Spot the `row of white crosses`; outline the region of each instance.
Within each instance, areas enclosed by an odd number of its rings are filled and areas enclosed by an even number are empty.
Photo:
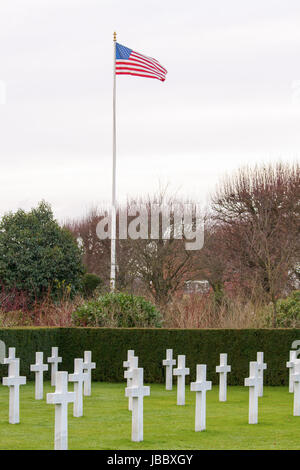
[[[163,365],[166,366],[166,390],[172,390],[172,379],[173,375],[177,377],[177,405],[185,405],[185,376],[190,374],[190,369],[185,367],[185,363],[186,359],[184,355],[178,355],[178,367],[173,369],[176,364],[176,360],[173,357],[173,349],[166,349],[166,359],[163,360]],[[227,374],[231,371],[231,367],[227,363],[227,354],[223,353],[224,354],[220,354],[220,365],[216,367],[216,372],[220,374],[219,389],[219,401],[227,401]]]
[[[51,366],[51,383],[55,384],[55,393],[47,393],[47,403],[55,404],[55,450],[66,450],[68,446],[68,404],[73,403],[73,416],[78,417],[83,416],[83,394],[91,395],[91,371],[96,365],[91,362],[91,351],[84,351],[84,359],[78,358],[74,360],[74,374],[69,374],[64,371],[58,372],[58,363],[62,360],[58,355],[58,348],[53,347],[51,357],[47,359]],[[123,373],[128,382],[124,393],[129,399],[129,408],[132,412],[132,441],[143,441],[143,398],[150,395],[150,387],[143,384],[143,369],[138,367],[138,359],[134,354],[134,350],[129,350],[127,360],[122,365],[128,369]],[[9,356],[2,362],[8,365],[8,377],[3,378],[3,385],[7,385],[10,391],[9,402],[9,422],[14,424],[19,422],[19,387],[26,384],[26,377],[19,376],[19,359],[15,355],[15,348],[9,348]],[[258,421],[258,397],[263,395],[263,372],[267,366],[263,361],[263,352],[258,352],[256,362],[250,362],[250,376],[245,379],[245,386],[249,386],[249,423],[255,425]],[[198,363],[196,371],[196,381],[190,384],[191,391],[196,391],[195,431],[203,431],[206,427],[206,392],[212,388],[211,382],[206,380],[206,365]],[[189,368],[185,368],[185,355],[178,355],[178,367],[173,369],[176,362],[172,356],[173,350],[167,349],[167,357],[162,363],[167,367],[166,382],[166,390],[172,390],[172,379],[173,375],[177,376],[177,405],[185,405],[185,376],[190,374]],[[286,364],[290,369],[290,379],[293,383],[294,401],[294,416],[300,416],[300,362],[295,355],[290,354],[290,361]],[[36,381],[35,386],[35,399],[43,399],[43,374],[49,367],[43,363],[43,352],[36,352],[36,364],[31,366],[31,371],[35,372]],[[215,368],[220,375],[220,382],[219,401],[227,401],[227,373],[231,372],[231,368],[227,363],[227,354],[220,354],[220,365]],[[74,382],[74,392],[68,392],[68,381]]]
[[[212,389],[212,382],[206,380],[206,372],[207,366],[204,364],[198,364],[196,368],[196,381],[190,384],[190,390],[196,392],[195,423],[195,431],[202,431],[206,429],[206,392]],[[178,367],[173,369],[176,364],[176,360],[173,357],[173,349],[167,349],[166,354],[166,359],[163,360],[163,365],[166,366],[166,390],[172,390],[172,377],[177,375],[177,405],[181,406],[185,404],[185,376],[190,375],[190,369],[185,366],[186,359],[185,355],[179,355],[177,363]],[[232,369],[227,364],[227,354],[221,354],[220,359],[220,366],[217,366],[216,370],[220,375],[220,401],[226,401],[227,378],[227,374]]]
[[[176,361],[173,357],[173,349],[167,349],[166,354],[166,359],[163,360],[163,365],[166,366],[166,390],[172,390],[173,383],[172,382],[173,375],[177,377],[177,405],[181,406],[185,405],[185,377],[190,374],[190,369],[186,367],[186,359],[185,355],[178,355],[177,368],[172,367],[176,365]],[[206,392],[212,388],[211,381],[206,381],[206,365],[202,364],[198,364],[196,370],[196,381],[190,384],[190,390],[196,392],[195,425],[195,431],[202,431],[206,429]]]
[[[55,393],[47,393],[47,403],[51,404],[55,404],[55,450],[66,450],[68,446],[68,404],[73,402],[73,417],[81,417],[83,414],[83,394],[87,396],[91,395],[91,370],[96,368],[96,364],[91,359],[91,351],[84,351],[84,359],[78,358],[74,360],[74,373],[70,374],[64,371],[58,371],[58,364],[63,360],[58,355],[58,348],[53,346],[51,356],[47,359],[51,366],[51,384],[55,386]],[[19,375],[19,370],[20,360],[15,355],[15,348],[9,348],[9,354],[7,358],[4,358],[3,363],[8,365],[8,377],[3,377],[3,385],[9,386],[9,423],[14,424],[19,423],[19,391],[20,385],[26,385],[26,378]],[[48,365],[43,363],[43,352],[36,352],[36,363],[30,366],[30,370],[35,373],[35,397],[38,401],[43,399],[43,373],[48,370]],[[68,382],[74,382],[74,392],[68,392]]]
[[[143,398],[150,395],[150,387],[143,384],[143,368],[138,368],[138,357],[134,355],[134,350],[128,350],[127,355],[127,360],[123,362],[123,366],[127,369],[124,373],[124,376],[127,380],[127,386],[125,390],[125,396],[129,398],[128,403],[128,407],[132,412],[132,441],[143,441]],[[196,382],[191,383],[191,390],[196,392],[196,403],[195,430],[200,431],[206,429],[206,391],[211,389],[211,382],[206,381],[206,365],[197,365],[197,373]],[[167,358],[162,363],[167,367],[166,382],[166,386],[167,390],[172,390],[172,376],[176,375],[178,379],[178,386],[177,405],[185,405],[185,376],[189,374],[189,369],[185,367],[185,355],[178,355],[178,369],[172,369],[176,362],[172,357],[172,351],[170,348],[167,352]]]
[[[138,359],[133,350],[129,350],[127,360],[123,362],[123,366],[127,368],[123,376],[127,379],[127,386],[124,393],[129,399],[128,406],[132,413],[132,441],[143,441],[143,398],[150,395],[150,386],[143,386],[143,369],[138,367]],[[62,406],[57,412],[57,419],[58,423],[55,441],[56,448],[66,448],[67,438],[67,406],[68,402],[74,402],[74,416],[82,416],[82,383],[91,383],[87,378],[87,373],[83,371],[83,359],[75,359],[75,373],[69,376],[69,381],[75,381],[73,394],[67,391],[68,376],[62,371],[60,378],[57,391],[61,398]],[[249,386],[249,424],[256,424],[258,420],[258,397],[263,397],[263,374],[268,365],[264,363],[264,352],[257,352],[257,362],[250,362],[250,376],[245,379],[245,386]],[[206,380],[206,365],[200,364],[197,368],[196,382],[190,383],[191,391],[196,391],[195,431],[201,431],[206,429],[206,392],[212,388],[211,382]],[[169,348],[166,359],[162,363],[169,369],[166,375],[166,390],[172,390],[172,375],[177,376],[177,405],[185,405],[185,376],[189,374],[189,369],[185,367],[185,355],[178,355],[178,367],[172,370],[176,362],[172,357],[173,351]],[[290,354],[290,362],[286,365],[293,371],[290,375],[293,384],[294,398],[294,416],[300,416],[300,360],[296,360],[296,355]],[[231,371],[231,367],[227,363],[227,354],[220,354],[220,365],[216,367],[216,372],[220,374],[219,391],[219,401],[227,401],[227,374]],[[91,360],[91,352],[85,352],[85,361],[89,375],[95,364]],[[48,394],[49,402],[58,404],[56,394]],[[52,356],[57,356],[57,351]]]
[[[258,397],[263,397],[263,374],[268,365],[264,363],[263,352],[257,352],[257,362],[250,362],[250,377],[245,380],[245,386],[249,386],[249,423],[253,424],[257,423],[258,417]],[[189,368],[185,368],[185,355],[178,355],[178,367],[173,369],[177,362],[173,357],[173,349],[167,349],[166,354],[166,359],[163,360],[163,365],[166,366],[166,390],[172,390],[172,375],[177,376],[177,405],[185,405],[185,376],[190,374]],[[196,392],[195,430],[200,432],[206,428],[206,391],[211,390],[211,382],[206,380],[206,365],[202,364],[198,364],[196,381],[190,384],[191,390]],[[220,365],[216,366],[216,372],[219,373],[219,402],[227,402],[227,374],[231,372],[231,367],[227,362],[227,354],[223,353],[220,356]],[[295,398],[296,402],[299,403],[300,399]],[[297,380],[293,374],[293,381]],[[300,383],[299,385],[299,394],[300,392]]]

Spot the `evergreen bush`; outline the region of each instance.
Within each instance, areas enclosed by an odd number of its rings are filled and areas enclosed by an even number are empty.
[[[81,251],[71,233],[67,229],[61,228],[54,218],[50,206],[42,201],[38,206],[27,213],[21,209],[14,213],[9,213],[3,216],[0,223],[0,282],[3,289],[8,293],[12,291],[21,292],[28,296],[33,300],[40,299],[50,292],[55,299],[67,293],[72,296],[79,290],[84,270],[81,259]]]
[[[300,290],[292,292],[290,296],[285,299],[279,300],[277,306],[278,310],[278,314],[277,318],[278,326],[287,327],[300,327]]]
[[[75,326],[119,327],[160,327],[162,323],[162,319],[160,313],[154,305],[142,297],[124,293],[108,293],[98,297],[97,299],[89,301],[78,307],[72,315]]]

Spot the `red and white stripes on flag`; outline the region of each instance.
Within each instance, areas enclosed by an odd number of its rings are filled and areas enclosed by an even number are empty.
[[[116,75],[131,75],[143,77],[152,78],[164,81],[167,73],[167,71],[156,59],[143,55],[128,48],[116,42],[116,58],[115,71]]]

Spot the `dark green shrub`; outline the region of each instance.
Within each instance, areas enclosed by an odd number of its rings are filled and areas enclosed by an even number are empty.
[[[300,290],[296,290],[298,291],[293,291],[291,295],[285,299],[279,300],[277,305],[278,311],[278,315],[277,319],[278,323],[278,326],[287,327],[296,327],[300,326]]]
[[[88,298],[88,297],[92,296],[96,289],[101,286],[103,282],[100,277],[95,274],[91,273],[85,273],[82,279],[82,290],[84,297]]]
[[[155,306],[142,297],[124,293],[109,293],[100,296],[98,299],[89,301],[76,309],[76,311],[71,315],[76,326],[91,326],[114,327],[160,327],[162,319],[160,313]]]
[[[5,214],[0,223],[0,281],[6,290],[14,289],[28,295],[33,299],[39,299],[49,292],[56,298],[66,294],[75,294],[80,288],[82,275],[84,271],[81,259],[81,251],[71,233],[66,229],[62,228],[54,218],[50,206],[42,201],[38,206],[27,213],[21,209],[14,213]]]

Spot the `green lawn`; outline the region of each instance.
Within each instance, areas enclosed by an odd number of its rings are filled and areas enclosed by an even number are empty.
[[[185,406],[176,406],[176,387],[171,391],[166,391],[162,385],[151,385],[151,396],[144,399],[144,441],[140,443],[131,443],[131,413],[127,408],[127,399],[124,395],[125,384],[98,383],[92,383],[92,397],[84,397],[84,418],[73,418],[73,404],[69,405],[69,449],[105,449],[109,450],[126,449],[174,450],[179,449],[191,450],[196,449],[300,449],[300,417],[293,417],[293,395],[289,393],[287,387],[264,387],[264,397],[259,398],[259,425],[248,425],[248,387],[228,387],[228,400],[225,404],[218,401],[218,387],[214,386],[212,391],[207,392],[207,431],[194,433],[195,394],[187,389]],[[30,382],[21,388],[20,424],[8,425],[8,387],[0,386],[0,449],[53,449],[54,427],[54,405],[48,405],[45,400],[37,402],[34,398],[34,383]],[[54,391],[48,381],[45,385],[45,392]]]

